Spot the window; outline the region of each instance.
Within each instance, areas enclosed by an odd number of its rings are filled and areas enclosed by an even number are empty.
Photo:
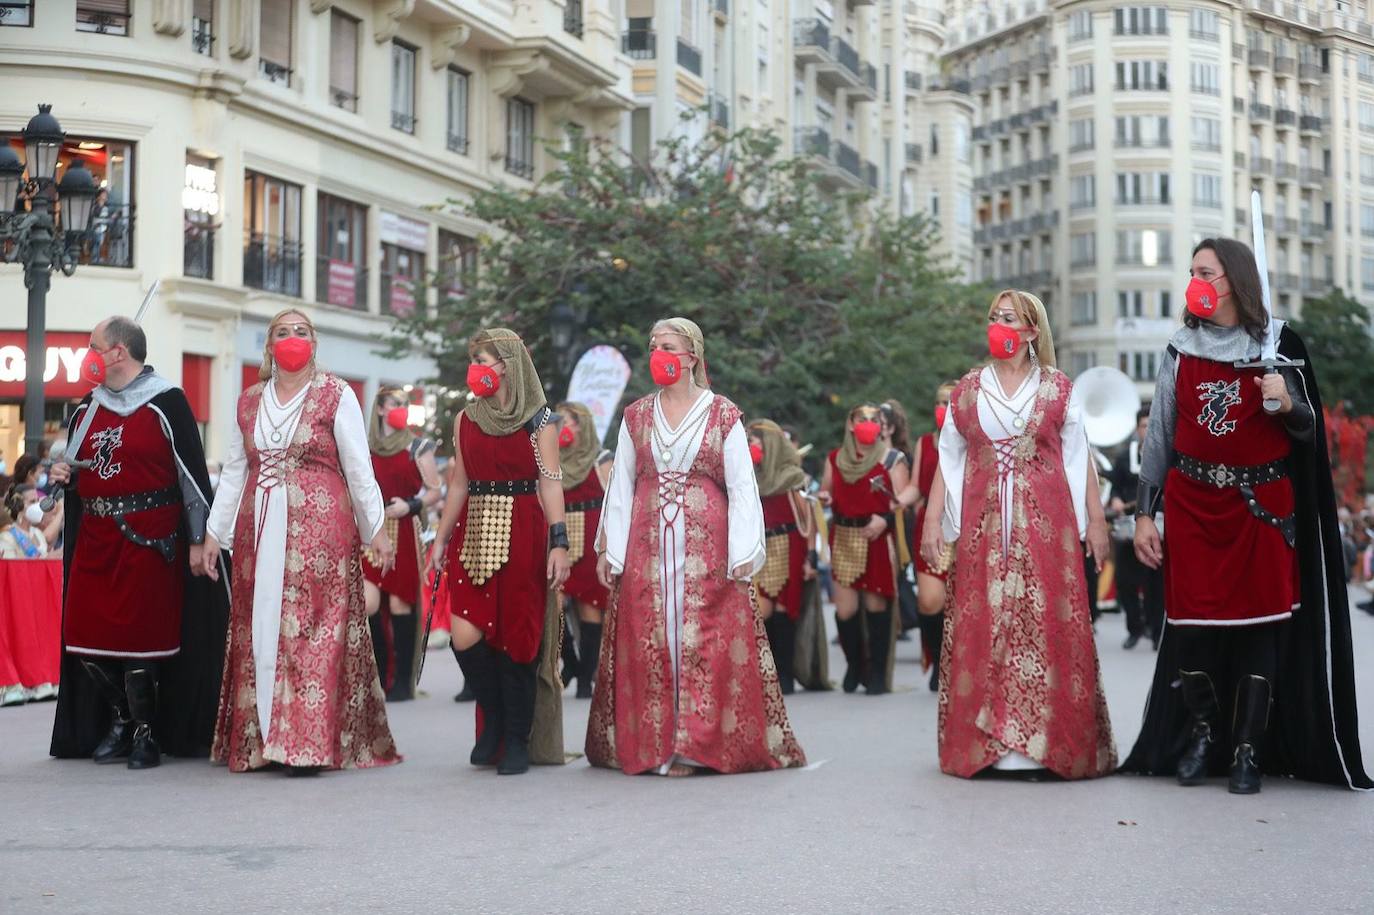
[[[535,174],[534,159],[534,131],[535,105],[521,98],[512,98],[507,103],[507,146],[505,167],[507,172],[531,180]]]
[[[1081,209],[1093,207],[1095,203],[1095,175],[1090,174],[1071,176],[1069,180],[1070,209]]]
[[[447,71],[446,101],[447,115],[447,149],[462,155],[467,155],[469,147],[469,103],[470,73],[451,65]]]
[[[1074,42],[1092,39],[1093,33],[1093,16],[1091,10],[1082,10],[1071,13],[1068,19],[1068,41]]]
[[[405,317],[413,313],[423,289],[425,264],[425,250],[428,244],[428,224],[394,214],[383,212],[381,216],[382,265],[381,292],[384,313]]]
[[[1097,320],[1097,296],[1096,291],[1073,291],[1071,295],[1071,322],[1074,326],[1078,326],[1095,324]]]
[[[1195,116],[1191,118],[1192,148],[1211,151],[1221,151],[1221,123],[1218,119],[1206,117]]]
[[[565,32],[578,38],[583,37],[584,25],[582,0],[565,0],[563,27]]]
[[[961,191],[956,199],[956,224],[963,228],[971,227],[973,220],[973,205],[972,194],[967,191]]]
[[[1358,105],[1359,127],[1362,132],[1374,132],[1374,103],[1364,101],[1360,101]]]
[[[1220,67],[1217,63],[1193,62],[1191,66],[1191,87],[1193,92],[1201,94],[1214,95],[1220,95]]]
[[[1167,91],[1169,87],[1168,82],[1166,61],[1145,60],[1143,61],[1120,61],[1116,63],[1116,87],[1118,91]]]
[[[441,294],[451,298],[463,298],[476,282],[478,266],[478,248],[475,239],[441,229],[438,234],[440,285]]]
[[[415,106],[415,82],[416,48],[395,39],[392,43],[391,64],[391,127],[413,135],[416,127]]]
[[[261,0],[259,23],[260,29],[260,50],[259,71],[264,78],[271,82],[287,85],[291,85],[292,65],[292,37],[294,0]]]
[[[1077,96],[1094,93],[1093,77],[1093,63],[1085,63],[1071,66],[1069,70],[1069,96]]]
[[[1149,267],[1171,263],[1171,233],[1166,230],[1142,229],[1122,230],[1116,233],[1117,264],[1148,266]]]
[[[1219,14],[1213,10],[1195,9],[1190,10],[1190,36],[1197,39],[1212,41],[1219,41]]]
[[[76,0],[76,30],[80,31],[122,36],[128,36],[130,17],[130,0]]]
[[[1363,53],[1357,57],[1357,74],[1360,81],[1368,83],[1374,82],[1374,55]]]
[[[1129,172],[1116,174],[1116,203],[1126,205],[1157,204],[1170,204],[1169,177],[1168,172]]]
[[[358,91],[357,70],[358,48],[358,20],[336,9],[331,11],[330,56],[330,90],[332,104],[349,111],[357,112]]]
[[[365,310],[367,306],[367,254],[366,237],[367,207],[329,194],[319,193],[317,206],[318,221],[316,288],[316,301],[341,307]]]
[[[1071,234],[1070,241],[1070,259],[1071,265],[1077,267],[1092,266],[1096,260],[1095,241],[1095,234],[1091,233]]]
[[[932,124],[930,130],[929,145],[929,149],[931,157],[939,156],[939,133],[937,125]]]
[[[0,0],[0,27],[27,27],[33,25],[33,12],[34,0]]]
[[[1146,352],[1135,351],[1133,352],[1120,352],[1119,357],[1119,369],[1138,382],[1150,382],[1155,380],[1158,370],[1158,353],[1154,351]]]
[[[1168,290],[1160,290],[1158,293],[1158,318],[1170,318],[1172,315],[1171,298],[1171,292]]]
[[[1119,318],[1143,317],[1144,313],[1143,305],[1144,295],[1141,290],[1119,290],[1118,295],[1118,308],[1117,313]]]
[[[1073,352],[1070,355],[1071,373],[1074,378],[1091,368],[1097,364],[1095,353]]]
[[[1374,205],[1361,204],[1360,209],[1360,230],[1362,235],[1366,237],[1374,237]]]
[[[939,214],[939,209],[940,199],[938,190],[931,190],[929,196],[927,209],[930,216],[938,218]]]
[[[246,169],[244,181],[245,246],[243,264],[243,282],[245,286],[292,296],[301,295],[301,207],[302,187]]]
[[[1168,35],[1167,9],[1162,7],[1123,7],[1114,10],[1114,30],[1116,35]]]
[[[957,161],[961,163],[968,163],[970,159],[969,134],[968,124],[961,118],[956,118],[953,131],[955,156]]]
[[[1221,208],[1221,179],[1219,175],[1195,172],[1193,176],[1194,194],[1194,205],[1217,209]]]
[[[1374,258],[1363,257],[1360,262],[1361,266],[1361,285],[1367,289],[1374,289]]]
[[[187,152],[182,199],[184,222],[184,251],[183,272],[185,276],[206,279],[214,279],[214,256],[217,219],[220,209],[215,161]]]
[[[1115,118],[1116,137],[1115,142],[1118,147],[1166,147],[1170,145],[1168,116],[1152,116],[1132,115]]]
[[[1069,126],[1070,144],[1069,148],[1070,152],[1093,149],[1094,144],[1095,121],[1089,117],[1070,121]]]
[[[193,51],[198,54],[209,56],[214,56],[214,33],[213,29],[214,15],[214,0],[194,0],[192,10],[191,28],[190,32]]]
[[[1360,175],[1361,183],[1366,184],[1374,184],[1374,154],[1368,153],[1360,153]]]

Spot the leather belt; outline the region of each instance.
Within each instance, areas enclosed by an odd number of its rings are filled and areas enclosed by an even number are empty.
[[[837,526],[844,527],[852,527],[859,528],[866,527],[872,519],[872,515],[858,516],[847,516],[836,513],[832,513],[832,523]]]
[[[468,485],[468,494],[473,495],[529,495],[537,492],[537,481],[532,478],[522,480],[505,480],[491,481],[469,480]]]
[[[788,534],[798,531],[798,525],[794,522],[790,522],[774,527],[765,529],[765,537],[779,536]]]
[[[142,535],[132,529],[125,520],[125,515],[176,504],[181,501],[181,491],[177,487],[117,497],[97,497],[83,501],[82,511],[94,517],[112,517],[118,529],[127,540],[137,545],[157,550],[168,563],[172,562],[176,554],[176,532],[161,538],[150,538]]]
[[[596,510],[602,508],[604,500],[600,498],[581,502],[571,503],[565,506],[565,512],[584,512]]]
[[[1184,454],[1176,454],[1174,465],[1185,476],[1197,482],[1218,488],[1253,487],[1285,478],[1288,474],[1286,461],[1282,459],[1259,465],[1233,465],[1208,463]]]
[[[1252,487],[1248,486],[1240,486],[1239,490],[1247,505],[1248,509],[1252,515],[1261,521],[1274,527],[1279,530],[1290,548],[1294,548],[1296,543],[1296,520],[1293,514],[1283,517],[1278,516],[1268,510],[1258,502]]]

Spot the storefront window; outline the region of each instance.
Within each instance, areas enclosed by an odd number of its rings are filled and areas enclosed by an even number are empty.
[[[292,296],[301,295],[301,187],[250,171],[246,171],[244,189],[245,240],[243,280],[245,286]]]
[[[322,193],[318,197],[318,226],[316,298],[318,302],[349,308],[365,310],[367,306],[366,229],[367,207],[347,200]]]

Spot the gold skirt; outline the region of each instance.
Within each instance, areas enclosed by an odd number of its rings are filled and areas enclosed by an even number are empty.
[[[775,596],[780,594],[789,577],[790,539],[788,534],[777,534],[767,537],[765,543],[766,555],[765,564],[755,579],[758,589],[765,594]]]
[[[513,513],[514,497],[509,495],[474,495],[468,497],[464,539],[460,555],[463,567],[473,584],[481,586],[508,562]]]
[[[849,587],[865,574],[867,567],[869,542],[864,536],[864,528],[838,525],[834,529],[834,539],[832,547],[832,571],[835,582],[841,586]]]

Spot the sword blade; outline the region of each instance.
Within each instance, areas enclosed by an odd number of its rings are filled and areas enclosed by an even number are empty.
[[[1272,360],[1276,357],[1276,341],[1274,332],[1273,313],[1263,219],[1261,194],[1258,190],[1253,190],[1251,198],[1252,233],[1253,250],[1261,285],[1262,303],[1269,317],[1269,323],[1262,346],[1261,359]]]
[[[135,324],[141,325],[142,320],[156,295],[160,286],[160,279],[156,279],[148,291],[135,315],[134,320]]]

